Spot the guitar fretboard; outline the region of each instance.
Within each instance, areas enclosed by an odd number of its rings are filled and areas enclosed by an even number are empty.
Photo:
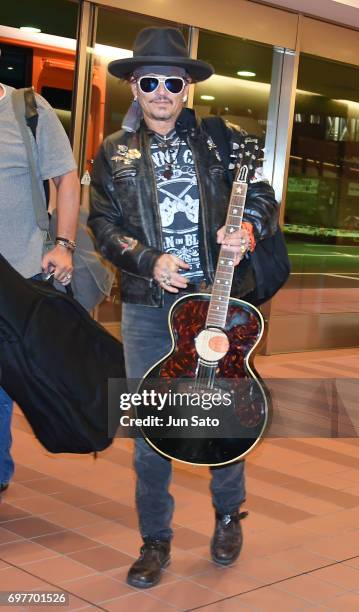
[[[234,253],[229,250],[226,246],[222,246],[220,250],[213,286],[206,322],[206,327],[213,326],[223,328],[226,322],[229,301],[234,271]],[[244,208],[247,190],[247,181],[234,181],[233,184],[225,227],[226,236],[230,237],[234,232],[241,228]]]

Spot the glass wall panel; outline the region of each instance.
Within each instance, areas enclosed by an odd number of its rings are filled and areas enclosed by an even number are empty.
[[[199,35],[198,58],[212,64],[215,69],[215,74],[209,79],[195,86],[194,107],[199,116],[219,115],[231,123],[244,129],[249,133],[264,136],[266,131],[268,104],[270,91],[273,51],[273,46],[255,43],[247,40],[205,31],[201,31]]]
[[[293,348],[287,350],[309,348],[331,348],[356,345],[359,341],[359,208],[358,204],[359,188],[359,67],[340,63],[318,57],[303,54],[300,58],[294,117],[285,212],[284,228],[292,265],[292,275],[284,290],[273,299],[271,315],[271,327],[277,329],[281,317],[291,331]],[[287,349],[285,341],[282,350]]]
[[[32,85],[55,109],[68,134],[70,133],[71,111],[75,58],[78,2],[70,0],[52,0],[48,3],[41,0],[16,0],[16,2],[2,2],[0,16],[0,82],[18,88]]]
[[[359,68],[303,54],[300,60],[291,151],[285,215],[285,229],[290,247],[293,272],[311,274],[309,282],[316,287],[332,286],[355,287],[359,269],[359,208],[358,204],[359,188]],[[343,293],[338,294],[334,304],[330,301],[324,301],[321,308],[341,311],[358,309],[347,294],[346,300]]]
[[[41,32],[67,38],[76,38],[78,2],[77,0],[52,0],[47,2],[43,0],[16,0],[16,2],[2,2],[0,19],[2,25],[16,28],[29,27],[41,30]]]

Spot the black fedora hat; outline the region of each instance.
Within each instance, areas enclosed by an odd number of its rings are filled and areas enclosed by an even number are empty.
[[[185,69],[191,78],[195,81],[202,81],[210,77],[214,71],[213,67],[208,63],[203,61],[190,58],[185,40],[179,29],[168,27],[149,27],[140,31],[135,40],[133,50],[133,57],[113,61],[109,64],[108,69],[111,74],[119,78],[127,78],[137,67],[149,65],[177,66]]]

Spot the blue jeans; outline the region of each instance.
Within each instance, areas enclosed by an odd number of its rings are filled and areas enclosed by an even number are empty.
[[[136,438],[135,443],[135,455],[134,464],[137,476],[136,489],[136,504],[142,538],[172,539],[173,534],[171,526],[174,507],[174,500],[168,489],[171,481],[172,470],[171,461],[159,454],[143,438]],[[166,293],[164,308],[159,308],[129,304],[122,304],[122,330],[126,367],[127,378],[142,378],[149,368],[169,352],[172,343],[167,324],[168,311],[176,298]],[[211,469],[211,491],[213,505],[219,513],[231,513],[237,510],[245,499],[244,462],[240,461],[226,466]]]
[[[13,403],[12,399],[7,395],[3,388],[0,387],[0,484],[6,484],[10,482],[14,472],[14,463],[10,451],[12,442],[11,429],[11,423]],[[42,276],[40,273],[32,278],[36,280],[41,280]]]
[[[11,434],[11,426],[12,408],[13,404],[12,400],[0,386],[0,484],[5,484],[10,481],[14,472],[14,463],[11,456],[10,451],[12,441]]]

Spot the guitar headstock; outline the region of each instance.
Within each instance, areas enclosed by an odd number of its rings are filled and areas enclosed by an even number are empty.
[[[250,180],[254,176],[256,168],[261,165],[263,158],[263,150],[261,147],[261,142],[259,138],[249,136],[245,136],[241,144],[234,143],[233,149],[234,147],[233,155],[230,156],[236,159],[236,163],[231,164],[230,167],[235,168],[236,173],[235,176],[235,181],[243,182]]]

